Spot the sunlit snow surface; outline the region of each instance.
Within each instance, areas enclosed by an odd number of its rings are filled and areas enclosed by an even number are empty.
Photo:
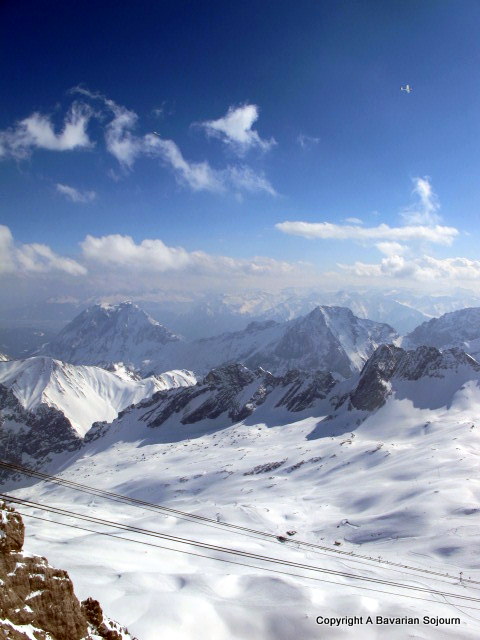
[[[272,417],[257,411],[247,422],[227,427],[225,418],[185,426],[170,422],[154,430],[137,421],[137,413],[126,414],[103,439],[95,441],[77,458],[65,463],[62,475],[72,480],[213,518],[280,535],[291,529],[298,533],[285,543],[241,535],[223,527],[214,528],[42,483],[15,491],[18,496],[141,527],[308,564],[433,589],[480,597],[480,585],[460,585],[459,574],[480,581],[480,490],[479,481],[480,425],[475,422],[480,410],[480,390],[475,379],[458,385],[442,383],[443,397],[428,397],[431,379],[400,383],[395,396],[374,414],[346,411],[322,423],[322,417],[305,417],[292,424],[292,414],[278,410]],[[69,570],[80,599],[90,595],[101,600],[106,614],[126,625],[140,640],[171,640],[224,639],[275,640],[334,638],[478,638],[480,634],[480,603],[447,604],[442,596],[283,567],[285,571],[321,578],[322,582],[239,566],[118,540],[25,517],[27,528],[26,551],[46,555],[52,564]],[[316,616],[370,616],[429,616],[461,617],[461,626],[361,626],[330,629],[316,625]],[[380,558],[452,575],[451,581],[382,564]],[[333,547],[330,553],[297,549],[295,538]],[[372,562],[336,555],[335,548],[377,558]],[[274,471],[244,475],[262,464],[283,461]],[[217,552],[204,552],[211,556],[229,558]],[[260,561],[244,560],[247,564],[263,565]],[[165,546],[184,548],[166,541]],[[432,600],[416,600],[404,595]]]
[[[196,380],[192,373],[184,370],[175,370],[166,372],[161,375],[136,380],[128,377],[125,368],[118,365],[113,373],[95,366],[85,366],[68,364],[45,356],[39,356],[20,360],[0,362],[0,384],[10,388],[23,407],[28,410],[32,410],[43,404],[56,408],[63,412],[79,435],[83,436],[95,421],[113,421],[120,411],[129,406],[153,395],[156,391],[194,384]]]

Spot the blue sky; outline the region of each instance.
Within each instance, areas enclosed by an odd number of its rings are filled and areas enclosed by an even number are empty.
[[[0,276],[11,284],[16,278],[49,291],[122,289],[203,286],[254,286],[269,288],[289,284],[365,284],[445,287],[458,285],[475,287],[480,275],[478,241],[480,86],[478,81],[480,4],[466,1],[286,2],[99,2],[87,11],[83,2],[3,3],[0,9],[0,47],[3,87],[0,109]],[[409,95],[399,89],[408,82],[414,89]]]

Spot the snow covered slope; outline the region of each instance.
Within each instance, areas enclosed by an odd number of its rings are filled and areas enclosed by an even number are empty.
[[[126,379],[97,367],[70,365],[48,357],[37,356],[23,360],[0,362],[0,384],[11,390],[25,410],[31,411],[42,405],[54,408],[62,412],[79,435],[83,436],[95,421],[111,421],[126,407],[152,395],[157,391],[196,383],[195,379],[189,372],[179,371],[167,372],[161,376],[135,380]]]
[[[204,420],[208,425],[208,429],[238,422],[242,420],[258,422],[261,414],[263,420],[292,421],[292,415],[310,413],[321,406],[328,411],[332,406],[327,398],[337,382],[330,373],[320,371],[310,372],[290,371],[282,377],[277,377],[260,368],[252,371],[240,364],[231,364],[213,370],[197,385],[186,388],[173,389],[159,393],[127,410],[112,424],[96,424],[85,436],[85,443],[107,436],[109,441],[130,440],[138,431],[138,425],[144,423],[153,430],[160,427],[163,435],[171,426],[175,440],[182,439],[187,433],[190,438],[196,429],[191,425],[200,424],[200,429],[205,429]]]
[[[461,348],[475,357],[480,356],[480,307],[472,307],[450,312],[422,324],[406,336],[403,340],[403,344],[408,348],[413,348],[419,345],[425,345],[434,346],[441,349],[455,347]]]
[[[68,569],[81,598],[88,594],[101,598],[106,614],[121,619],[141,640],[197,640],[199,633],[210,640],[281,640],[330,638],[376,640],[386,635],[394,640],[407,638],[475,640],[480,634],[477,602],[456,600],[455,595],[478,598],[480,521],[478,467],[480,444],[480,365],[463,353],[423,347],[411,352],[384,345],[374,353],[360,373],[333,386],[327,375],[317,379],[314,395],[309,392],[315,377],[276,378],[237,366],[221,368],[197,387],[163,392],[126,411],[107,429],[94,428],[91,439],[62,467],[62,477],[212,519],[208,525],[174,513],[160,513],[41,483],[14,491],[18,496],[172,535],[340,572],[327,574],[213,552],[157,539],[162,549],[100,535],[108,529],[93,525],[94,532],[81,532],[55,523],[29,519],[28,551],[46,553],[51,561]],[[316,625],[316,616],[339,617],[372,615],[374,623],[330,628]],[[419,617],[414,624],[375,624],[376,617]],[[223,525],[229,522],[273,535],[271,539]],[[322,548],[302,547],[298,541],[318,544]],[[212,558],[179,553],[181,549]],[[437,616],[451,621],[437,626]],[[67,525],[72,520],[55,516]],[[23,507],[22,513],[39,513]]]
[[[121,410],[143,399],[170,388],[195,384],[196,380],[189,371],[170,371],[160,376],[135,380],[117,375],[97,367],[69,365],[47,357],[38,356],[23,360],[0,363],[0,458],[29,465],[36,468],[42,468],[53,459],[59,460],[68,459],[72,452],[81,447],[84,435],[95,421],[112,421]]]
[[[136,305],[130,302],[123,302],[116,305],[100,304],[87,308],[63,329],[54,340],[43,346],[39,354],[46,355],[74,364],[83,364],[104,366],[114,362],[122,362],[135,369],[142,368],[144,361],[156,357],[168,343],[180,341],[180,338],[153,319]]]
[[[355,317],[349,309],[338,307],[318,307],[307,315],[284,323],[277,323],[273,321],[253,322],[243,331],[223,334],[217,337],[199,340],[188,343],[174,343],[167,345],[150,367],[155,372],[177,367],[188,369],[201,374],[226,363],[240,362],[250,368],[262,367],[275,374],[281,375],[292,369],[313,370],[319,369],[333,372],[346,377],[359,370],[367,359],[379,344],[391,342],[397,337],[396,332],[387,325]]]

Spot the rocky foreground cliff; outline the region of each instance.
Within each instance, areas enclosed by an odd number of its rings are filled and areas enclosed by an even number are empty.
[[[24,525],[20,514],[3,502],[0,502],[0,640],[135,640],[124,627],[104,616],[100,604],[91,597],[81,603],[75,595],[73,585],[67,572],[50,566],[46,558],[38,556],[29,556],[23,553],[24,533]]]

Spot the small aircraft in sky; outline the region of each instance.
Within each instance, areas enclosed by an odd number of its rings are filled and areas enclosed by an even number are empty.
[[[412,87],[408,84],[404,85],[406,86],[401,86],[401,91],[405,91],[407,93],[411,93],[412,91]]]

